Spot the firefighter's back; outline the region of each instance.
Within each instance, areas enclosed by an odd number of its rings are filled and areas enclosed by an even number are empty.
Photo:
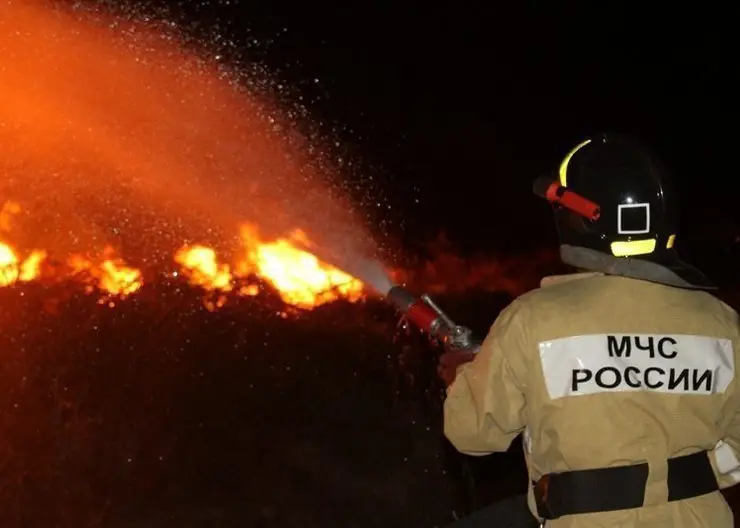
[[[620,492],[628,503],[630,494],[637,496],[643,507],[609,512],[568,515],[549,522],[547,526],[629,526],[732,527],[732,514],[719,492],[709,492],[693,498],[669,501],[669,467],[672,474],[671,498],[682,496],[677,484],[684,472],[693,476],[691,486],[711,486],[703,457],[723,439],[738,407],[738,390],[734,373],[739,342],[737,313],[706,292],[676,288],[630,278],[598,275],[546,286],[522,298],[535,325],[528,332],[531,372],[526,384],[528,414],[527,447],[533,481],[546,474],[641,464],[624,482],[630,486]],[[594,480],[600,487],[611,475],[593,473]],[[611,497],[593,498],[613,504],[616,499],[613,484]],[[597,496],[596,483],[593,490],[577,490]]]

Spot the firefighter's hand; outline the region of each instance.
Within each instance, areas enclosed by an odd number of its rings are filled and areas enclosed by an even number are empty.
[[[457,374],[457,370],[460,366],[473,360],[475,356],[475,352],[467,350],[447,350],[440,356],[437,370],[439,377],[443,380],[445,387],[449,387],[454,381]]]

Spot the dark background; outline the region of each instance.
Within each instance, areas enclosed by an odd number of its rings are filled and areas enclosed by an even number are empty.
[[[261,61],[300,96],[316,122],[341,140],[337,155],[355,158],[361,167],[346,176],[383,192],[381,206],[374,206],[377,190],[363,197],[376,223],[409,246],[444,229],[463,251],[512,251],[556,243],[548,207],[531,195],[531,180],[555,168],[568,150],[590,133],[606,130],[631,134],[654,146],[670,165],[679,181],[684,211],[679,248],[723,281],[733,278],[723,267],[738,228],[736,164],[734,160],[736,93],[733,52],[737,40],[724,21],[729,18],[727,9],[647,9],[615,4],[590,6],[586,2],[544,6],[537,3],[417,2],[251,2],[242,0],[174,3],[159,0],[145,5],[165,9],[170,17],[182,22],[188,33],[213,44],[213,34],[222,37],[215,49],[228,61]]]
[[[287,319],[274,315],[285,308],[274,292],[256,298],[233,300],[215,314],[203,309],[200,291],[172,282],[146,285],[141,293],[110,310],[72,285],[22,285],[0,291],[0,326],[0,386],[0,502],[4,527],[66,527],[410,527],[443,526],[455,517],[523,490],[526,482],[518,441],[510,453],[471,460],[454,452],[442,437],[440,411],[442,388],[434,373],[438,351],[416,333],[397,333],[397,314],[379,302],[331,305]],[[586,134],[605,128],[633,133],[654,144],[672,164],[684,192],[686,252],[729,285],[736,279],[734,249],[738,215],[735,203],[733,39],[720,21],[730,13],[654,12],[600,6],[596,9],[487,7],[471,3],[323,5],[235,1],[203,3],[151,2],[146,9],[165,8],[191,35],[202,37],[228,61],[261,61],[303,97],[316,122],[340,140],[334,154],[357,159],[362,169],[345,175],[387,197],[372,215],[410,247],[445,230],[464,254],[478,252],[494,257],[555,244],[548,207],[530,193],[533,178],[556,167],[564,154]],[[483,333],[510,298],[507,292],[477,289],[436,297],[454,318]],[[533,257],[491,269],[532,286],[553,262]],[[721,292],[731,302],[738,292]],[[422,279],[413,290],[428,289]]]
[[[588,134],[604,130],[630,134],[651,144],[667,160],[678,181],[683,198],[683,225],[677,244],[680,251],[722,283],[733,282],[738,222],[734,152],[737,85],[732,65],[737,40],[726,21],[731,18],[726,7],[653,9],[616,4],[593,6],[581,1],[546,7],[537,3],[419,2],[254,2],[239,0],[205,2],[154,0],[136,4],[140,11],[163,13],[232,64],[259,62],[292,90],[292,102],[299,100],[332,141],[339,140],[334,156],[355,160],[355,169],[346,171],[345,180],[361,185],[356,198],[364,204],[376,228],[409,249],[444,230],[463,253],[528,250],[557,243],[548,207],[531,195],[531,181],[556,167],[567,151]]]

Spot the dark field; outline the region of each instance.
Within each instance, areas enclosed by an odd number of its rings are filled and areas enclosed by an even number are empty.
[[[4,527],[327,527],[438,527],[471,510],[524,490],[527,481],[517,441],[510,453],[472,460],[455,453],[441,435],[442,388],[435,376],[436,351],[417,335],[397,332],[398,317],[380,302],[353,305],[335,303],[287,320],[276,314],[284,308],[276,296],[234,300],[215,314],[204,310],[197,290],[174,284],[150,287],[112,309],[96,304],[96,299],[77,292],[34,285],[0,290],[0,342],[3,352],[0,379],[4,395],[0,409],[0,502]],[[509,298],[506,294],[472,293],[437,298],[453,317],[483,333]]]

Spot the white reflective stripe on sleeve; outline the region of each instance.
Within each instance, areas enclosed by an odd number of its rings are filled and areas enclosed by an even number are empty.
[[[551,399],[564,397],[613,392],[647,391],[678,394],[715,394],[724,392],[734,378],[734,359],[732,342],[727,339],[689,335],[617,334],[598,334],[570,337],[539,343],[539,351],[545,382]]]
[[[721,440],[717,444],[712,452],[714,456],[717,469],[720,474],[729,476],[736,482],[740,482],[740,463],[734,450],[730,445]]]
[[[528,427],[524,429],[523,434],[523,442],[525,450],[530,454],[532,453],[531,439],[531,435]]]

